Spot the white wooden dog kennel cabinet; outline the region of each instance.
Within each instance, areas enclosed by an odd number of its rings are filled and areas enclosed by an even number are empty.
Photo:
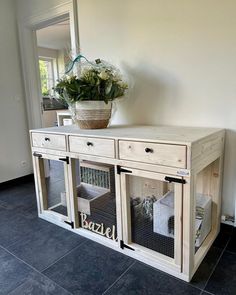
[[[99,130],[82,130],[75,126],[63,126],[30,131],[32,148],[39,217],[54,223],[146,263],[186,281],[190,280],[218,234],[220,223],[222,170],[224,145],[224,130],[208,128],[141,126],[120,126]]]

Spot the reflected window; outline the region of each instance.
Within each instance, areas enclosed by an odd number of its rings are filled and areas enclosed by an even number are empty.
[[[53,59],[47,58],[40,58],[39,61],[40,76],[41,82],[41,91],[43,96],[49,96],[51,93],[53,86],[54,88],[55,83],[54,70]]]

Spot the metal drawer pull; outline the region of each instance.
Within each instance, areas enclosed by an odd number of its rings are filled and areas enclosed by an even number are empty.
[[[152,148],[145,148],[145,152],[148,153],[153,153],[154,152]]]
[[[87,142],[87,146],[93,146],[93,143],[91,142]]]
[[[45,136],[45,141],[50,141],[50,138],[46,137]]]

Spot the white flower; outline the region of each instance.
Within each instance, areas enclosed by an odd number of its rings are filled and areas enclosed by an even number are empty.
[[[107,72],[105,71],[107,70],[103,70],[100,72],[101,73],[97,75],[103,80],[105,80],[109,79],[109,76]]]
[[[90,69],[89,67],[86,67],[82,69],[82,74],[81,72],[82,76],[85,76],[89,73]]]
[[[117,84],[123,89],[128,89],[128,84],[122,81],[119,81]]]

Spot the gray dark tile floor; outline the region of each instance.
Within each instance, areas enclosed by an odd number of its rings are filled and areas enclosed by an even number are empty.
[[[96,243],[79,236],[45,221],[37,218],[34,184],[28,183],[0,190],[0,294],[22,295],[27,294],[37,295],[52,294],[62,295],[71,294],[95,295],[103,294],[110,295],[117,294],[134,295],[182,294],[195,295],[199,294],[236,295],[236,230],[229,226],[223,226],[217,239],[192,280],[189,284],[175,278]]]

